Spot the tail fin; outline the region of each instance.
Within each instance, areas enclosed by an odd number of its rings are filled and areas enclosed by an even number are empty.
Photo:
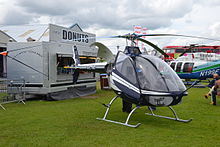
[[[114,55],[113,54],[109,48],[107,48],[104,44],[97,42],[95,42],[91,44],[90,47],[92,46],[96,46],[100,49],[98,49],[97,57],[101,58],[108,62],[109,62],[115,59]]]
[[[78,51],[76,45],[74,45],[73,47],[72,45],[73,56],[74,57],[72,57],[75,63],[75,67],[76,66],[81,63],[80,62]]]

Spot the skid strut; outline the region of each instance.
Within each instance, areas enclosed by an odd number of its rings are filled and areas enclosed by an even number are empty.
[[[126,126],[135,128],[139,126],[141,124],[139,123],[135,125],[128,124],[129,120],[131,116],[135,111],[136,110],[141,106],[137,106],[133,109],[132,110],[128,115],[128,116],[125,122],[124,123],[122,122],[115,121],[107,119],[106,118],[109,112],[110,108],[112,104],[119,96],[115,96],[110,102],[107,106],[108,106],[105,113],[103,118],[96,118],[96,119],[105,121],[113,123],[120,124]]]
[[[179,118],[176,113],[174,109],[170,106],[169,107],[169,108],[172,112],[174,116],[175,117],[170,117],[158,115],[154,114],[154,113],[151,107],[149,107],[149,110],[152,112],[150,113],[145,113],[145,114],[157,117],[168,119],[177,121],[187,123],[192,121],[192,119],[184,120]]]

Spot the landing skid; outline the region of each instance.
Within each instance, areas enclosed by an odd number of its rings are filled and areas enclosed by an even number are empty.
[[[152,112],[150,113],[145,113],[145,114],[157,117],[168,119],[177,121],[187,123],[192,121],[192,119],[186,120],[180,119],[177,115],[174,109],[170,106],[169,107],[169,108],[172,112],[174,116],[175,117],[170,117],[158,115],[154,114],[154,113],[151,107],[149,107],[149,110]]]
[[[105,114],[103,118],[96,118],[96,119],[105,121],[113,123],[122,125],[130,127],[136,128],[142,123],[139,123],[135,125],[128,124],[129,120],[131,116],[135,111],[136,110],[141,107],[139,106],[137,106],[133,109],[132,110],[129,114],[125,122],[124,123],[122,122],[115,121],[107,119],[106,118],[109,112],[110,108],[112,104],[119,96],[115,96],[110,102],[107,106],[108,106],[106,110]]]
[[[141,123],[135,124],[137,125],[132,125],[128,123],[131,116],[136,110],[140,108],[140,106],[137,106],[129,113],[125,122],[120,122],[107,119],[106,119],[112,104],[113,104],[113,102],[120,96],[115,96],[110,102],[107,106],[107,108],[103,118],[97,118],[95,119],[102,120],[108,122],[109,122],[122,125],[130,127],[136,128],[141,125]],[[154,113],[151,107],[148,107],[151,112],[152,113],[145,113],[145,114],[157,117],[164,118],[177,121],[187,123],[191,121],[192,121],[192,119],[186,120],[180,119],[177,115],[174,109],[170,106],[169,107],[169,108],[172,112],[174,116],[175,117],[170,117],[158,115],[154,114]]]

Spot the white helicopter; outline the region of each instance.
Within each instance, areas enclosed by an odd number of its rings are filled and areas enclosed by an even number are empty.
[[[215,73],[220,74],[220,54],[215,53],[195,52],[194,54],[193,49],[193,48],[197,46],[193,45],[191,45],[189,49],[182,53],[178,58],[170,62],[170,65],[173,70],[177,72],[178,76],[182,79],[198,79],[203,80],[209,78],[211,78]]]

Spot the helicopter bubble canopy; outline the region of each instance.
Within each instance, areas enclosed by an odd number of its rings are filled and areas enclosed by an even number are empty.
[[[127,81],[143,90],[157,91],[164,92],[170,92],[185,91],[186,87],[178,76],[167,63],[163,61],[157,57],[149,55],[144,55],[136,56],[134,60],[127,55],[121,52],[120,52],[117,57],[116,64],[116,69]]]
[[[142,56],[137,56],[135,60],[136,64],[136,70],[138,79],[140,86],[140,88],[144,90],[148,90],[164,92],[172,92],[185,91],[186,89],[185,85],[183,83],[176,73],[172,70],[168,64],[164,62],[160,59],[154,56],[155,57],[153,57],[149,55],[140,55]]]

